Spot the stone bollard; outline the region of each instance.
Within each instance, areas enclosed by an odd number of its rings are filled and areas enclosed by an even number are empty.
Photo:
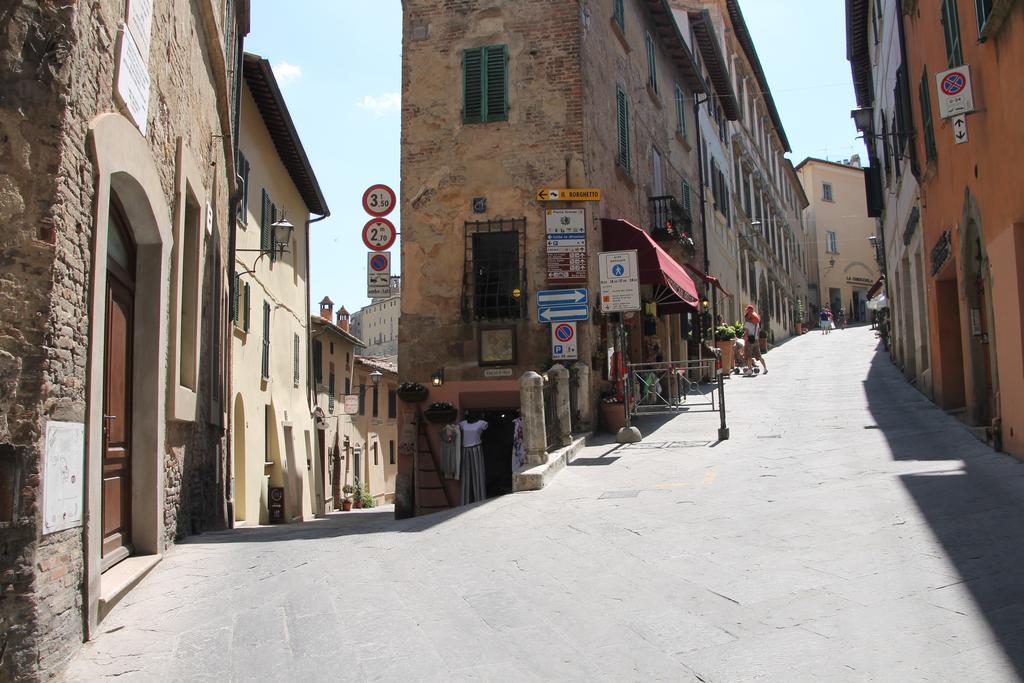
[[[589,364],[579,361],[572,366],[577,378],[576,386],[577,396],[577,405],[579,413],[579,424],[573,426],[577,431],[587,433],[594,430],[594,407],[591,397],[590,375],[591,371]]]
[[[569,395],[569,370],[560,364],[555,364],[547,371],[550,381],[555,382],[555,412],[558,422],[558,447],[570,446],[572,429],[571,418],[571,407]]]
[[[541,465],[547,462],[547,449],[543,397],[543,378],[537,373],[529,370],[520,377],[520,411],[523,422],[523,445],[526,451],[527,465],[532,466]]]

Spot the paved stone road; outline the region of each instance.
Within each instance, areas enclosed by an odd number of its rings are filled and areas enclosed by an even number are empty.
[[[646,429],[639,447],[591,446],[544,491],[509,496],[457,512],[402,522],[390,520],[390,510],[342,513],[309,525],[205,534],[177,547],[102,625],[103,635],[85,647],[69,672],[72,681],[117,676],[122,680],[477,680],[742,681],[757,680],[1016,681],[1024,669],[1024,468],[1009,456],[993,453],[907,385],[876,349],[871,331],[861,328],[792,340],[767,354],[770,375],[727,382],[732,440],[715,445],[716,414],[687,414]]]

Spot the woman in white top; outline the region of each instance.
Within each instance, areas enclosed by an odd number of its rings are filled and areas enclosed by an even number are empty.
[[[461,493],[460,500],[463,505],[486,499],[486,481],[482,448],[482,435],[488,426],[487,422],[479,419],[467,410],[465,419],[460,424],[462,431],[462,458],[460,470],[461,486]]]

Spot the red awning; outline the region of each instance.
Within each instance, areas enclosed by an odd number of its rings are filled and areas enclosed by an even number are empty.
[[[678,263],[653,240],[647,232],[625,220],[617,219],[602,219],[603,251],[636,250],[638,256],[639,278],[640,284],[654,286],[659,312],[672,313],[679,313],[697,309],[699,300],[696,285],[683,267]]]
[[[872,299],[879,291],[882,287],[885,281],[884,276],[881,276],[872,286],[867,293],[867,299]]]
[[[726,290],[724,288],[717,277],[706,274],[697,268],[688,263],[683,265],[709,286],[715,287],[727,297],[732,298],[733,295]]]

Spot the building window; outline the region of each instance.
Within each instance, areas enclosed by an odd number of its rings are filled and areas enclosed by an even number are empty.
[[[271,309],[269,303],[264,301],[263,307],[262,346],[262,350],[261,375],[263,379],[269,379],[270,359],[270,319]]]
[[[465,223],[466,246],[463,297],[463,316],[467,320],[522,318],[525,298],[522,288],[525,277],[525,219],[470,222]]]
[[[682,182],[681,201],[684,214],[689,218],[692,218],[692,208],[691,187],[688,181],[684,179]]]
[[[934,161],[937,157],[937,152],[934,132],[930,99],[930,91],[927,66],[923,69],[919,90],[919,95],[922,120],[922,125],[924,132],[924,143],[927,161]]]
[[[379,417],[379,389],[378,385],[373,385],[372,402],[372,417]]]
[[[335,368],[334,363],[329,363],[328,388],[328,413],[334,413],[336,396],[335,389]]]
[[[389,444],[389,464],[393,465],[396,463],[395,456],[395,441],[390,439]]]
[[[250,283],[241,280],[241,275],[238,273],[234,273],[231,298],[232,307],[231,311],[233,324],[244,332],[248,333],[250,326]]]
[[[388,418],[393,419],[397,417],[397,394],[395,389],[388,389]]]
[[[315,384],[321,384],[323,375],[322,371],[323,349],[322,342],[315,339],[312,342],[313,369]],[[333,373],[333,362],[331,365]]]
[[[373,463],[376,467],[379,463],[379,446],[376,442],[372,444],[373,459]]]
[[[238,156],[237,173],[241,181],[241,194],[238,205],[236,208],[236,220],[241,227],[246,228],[248,219],[248,203],[249,175],[250,165],[247,159],[240,150]]]
[[[680,87],[676,84],[675,89],[675,100],[676,104],[677,126],[676,131],[681,137],[685,139],[687,134],[685,113],[686,107],[686,99],[684,93]]]
[[[351,393],[351,380],[349,377],[345,377],[344,381],[345,393],[347,395]]]
[[[508,58],[506,45],[499,45],[463,50],[463,83],[464,87],[463,116],[463,123],[482,123],[507,120],[507,70]]]
[[[824,201],[828,201],[830,202],[834,201],[833,196],[833,191],[832,184],[827,182],[823,182],[823,192],[822,197]]]
[[[992,12],[993,0],[975,0],[979,39],[982,37],[989,18]]]
[[[835,231],[829,230],[826,233],[826,252],[831,253],[839,253],[838,246],[837,235]]]
[[[365,392],[366,388],[365,383],[359,383],[358,413],[361,417],[365,415]]]
[[[647,84],[656,94],[658,91],[656,65],[656,52],[654,40],[649,33],[645,33],[645,46],[646,50],[648,73],[647,80]]]
[[[625,93],[621,87],[617,87],[616,95],[617,111],[617,164],[623,168],[627,173],[630,171],[630,147],[629,124],[629,108]]]
[[[293,386],[298,387],[300,383],[300,338],[296,333],[293,337]]]
[[[182,242],[180,253],[182,261],[179,295],[181,299],[179,325],[179,385],[196,391],[198,324],[199,324],[200,248],[202,241],[202,225],[200,204],[192,192],[190,185],[186,184],[186,193]]]
[[[941,22],[943,26],[948,66],[950,69],[963,63],[961,46],[958,13],[956,0],[942,0],[941,15]]]
[[[620,30],[624,30],[624,0],[613,0],[613,20]]]

